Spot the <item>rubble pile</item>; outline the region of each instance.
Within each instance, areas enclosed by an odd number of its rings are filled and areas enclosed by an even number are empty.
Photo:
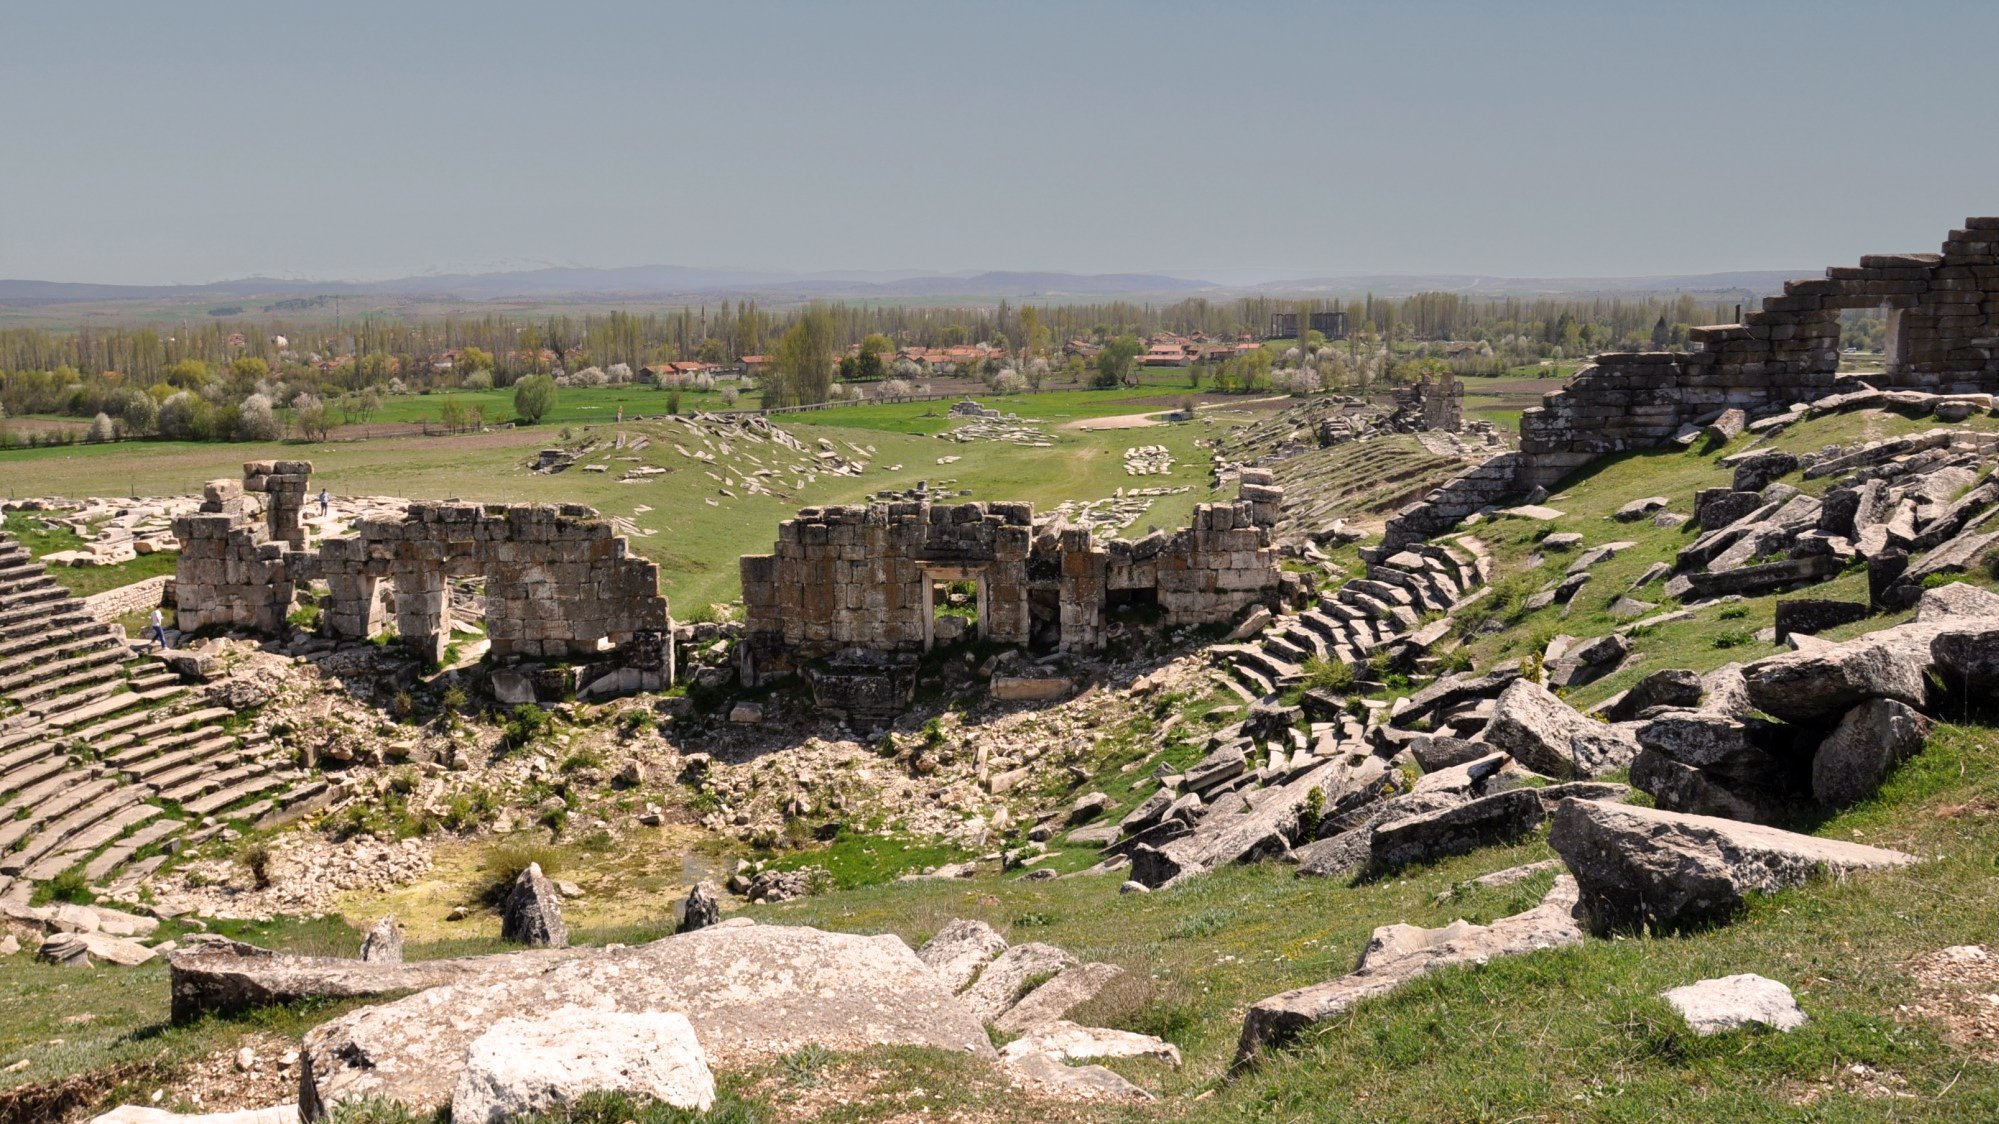
[[[1126,448],[1124,455],[1124,467],[1127,475],[1137,476],[1170,474],[1174,462],[1170,449],[1160,445],[1148,445],[1139,447]]]

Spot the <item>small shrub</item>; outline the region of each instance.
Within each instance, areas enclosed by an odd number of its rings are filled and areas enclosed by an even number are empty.
[[[524,703],[514,706],[501,726],[502,744],[509,750],[521,748],[542,739],[552,732],[554,723],[553,716],[535,703]]]
[[[390,708],[392,715],[401,721],[408,718],[415,712],[415,703],[414,698],[408,690],[398,690],[393,697]]]
[[[567,773],[578,771],[584,769],[593,769],[601,767],[603,760],[601,753],[596,748],[578,748],[568,755],[560,764],[561,771]]]
[[[1731,620],[1744,619],[1749,616],[1749,609],[1744,606],[1737,605],[1727,607],[1718,612],[1717,618],[1721,620]]]
[[[481,859],[480,867],[484,885],[481,900],[495,906],[504,899],[522,872],[531,865],[538,864],[544,875],[552,877],[564,867],[566,852],[556,846],[530,843],[503,843],[490,848]]]
[[[268,888],[271,884],[270,865],[272,856],[269,846],[261,840],[247,844],[237,856],[237,862],[251,873],[256,887],[260,889]]]
[[[461,686],[454,684],[446,689],[441,696],[441,703],[445,710],[452,712],[461,712],[467,705],[469,700],[466,692]]]
[[[1307,659],[1302,667],[1304,686],[1308,689],[1317,689],[1335,693],[1344,693],[1351,690],[1355,679],[1353,668],[1342,661],[1315,656]]]
[[[1723,650],[1746,646],[1753,644],[1755,640],[1754,634],[1744,630],[1726,630],[1715,635],[1712,640],[1712,645],[1715,649]]]

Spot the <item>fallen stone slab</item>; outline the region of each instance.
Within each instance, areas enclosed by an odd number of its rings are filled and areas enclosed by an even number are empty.
[[[1110,1058],[1150,1058],[1177,1068],[1182,1064],[1182,1055],[1177,1047],[1156,1037],[1122,1030],[1086,1027],[1063,1019],[1039,1025],[1002,1047],[999,1054],[1003,1062],[1038,1054],[1064,1061]]]
[[[1813,635],[1832,628],[1866,619],[1871,613],[1870,607],[1863,603],[1826,599],[1798,598],[1778,600],[1775,607],[1775,624],[1778,643],[1783,643],[1793,634]]]
[[[1928,674],[1932,665],[1931,643],[1945,626],[1919,620],[1825,647],[1782,654],[1750,663],[1742,669],[1747,697],[1753,707],[1785,721],[1804,723],[1832,719],[1869,698],[1892,698],[1920,709],[1926,705],[1929,693]]]
[[[1757,824],[1638,807],[1568,799],[1556,811],[1548,841],[1577,880],[1582,911],[1598,932],[1638,930],[1675,931],[1726,921],[1745,904],[1748,895],[1802,885],[1820,874],[1901,867],[1916,860],[1901,852],[1798,834]]]
[[[1021,1000],[1024,986],[1035,977],[1050,979],[1079,963],[1074,956],[1055,946],[1039,942],[1031,942],[1009,948],[990,962],[972,985],[959,995],[966,1010],[982,1024],[995,1022]]]
[[[1704,691],[1700,677],[1694,672],[1681,669],[1665,669],[1650,674],[1639,680],[1613,705],[1605,709],[1605,715],[1615,721],[1635,720],[1654,708],[1693,708],[1700,704]]]
[[[1435,930],[1400,924],[1377,929],[1354,972],[1337,980],[1284,992],[1253,1004],[1245,1017],[1235,1062],[1238,1068],[1253,1061],[1259,1053],[1291,1040],[1316,1023],[1336,1018],[1362,1000],[1385,994],[1438,967],[1464,963],[1484,964],[1494,958],[1578,943],[1584,936],[1576,919],[1577,881],[1565,875],[1559,878],[1536,908],[1480,926],[1461,921]]]
[[[929,1047],[987,1060],[997,1059],[982,1024],[908,947],[895,937],[832,933],[802,926],[758,925],[737,919],[624,950],[590,950],[528,977],[451,984],[348,1013],[308,1032],[302,1048],[300,1117],[321,1120],[339,1102],[372,1096],[394,1099],[421,1115],[448,1105],[471,1043],[501,1019],[525,1017],[571,1005],[598,1011],[679,1011],[689,1020],[711,1067],[726,1068],[782,1056],[811,1044],[842,1052],[889,1044]]]
[[[1151,1094],[1130,1082],[1109,1068],[1098,1065],[1074,1066],[1046,1054],[1031,1053],[1006,1061],[1004,1068],[1013,1083],[1037,1095],[1063,1100],[1090,1102],[1148,1102],[1155,1099]]]
[[[1621,522],[1634,522],[1644,518],[1668,506],[1670,502],[1669,497],[1659,496],[1652,496],[1629,501],[1614,512],[1612,518]]]
[[[1626,767],[1639,749],[1628,730],[1587,719],[1539,683],[1522,680],[1512,683],[1499,698],[1493,717],[1482,734],[1485,740],[1508,751],[1517,761],[1538,773],[1557,778],[1594,777]]]
[[[1804,1024],[1807,1018],[1789,988],[1780,982],[1752,973],[1746,973],[1701,981],[1664,991],[1661,995],[1686,1021],[1696,1035],[1709,1036],[1752,1024],[1763,1025],[1787,1033]]]
[[[362,998],[478,980],[495,980],[542,973],[581,952],[544,950],[415,962],[372,962],[353,959],[278,954],[246,946],[205,944],[168,953],[172,1021],[182,1024],[208,1014],[233,1014],[268,1006],[305,1000]]]
[[[52,934],[46,938],[37,953],[37,958],[46,962],[76,967],[86,967],[96,962],[125,967],[132,967],[152,961],[158,953],[136,941],[99,932],[65,932]]]
[[[360,959],[365,962],[376,963],[400,963],[403,958],[403,936],[400,924],[394,916],[385,916],[377,921],[366,934],[360,952]]]
[[[1007,940],[987,923],[972,919],[954,919],[917,951],[918,958],[938,974],[952,993],[962,992],[976,980],[982,970],[1009,947]]]
[[[1695,596],[1705,599],[1731,594],[1754,595],[1795,585],[1826,580],[1836,576],[1844,570],[1845,564],[1838,556],[1828,554],[1789,559],[1719,571],[1699,571],[1683,575]]]
[[[1632,763],[1629,774],[1633,786],[1653,797],[1656,807],[1669,811],[1757,823],[1771,823],[1780,820],[1798,801],[1766,787],[1706,772],[1649,748],[1641,751]]]
[[[1555,687],[1570,688],[1585,685],[1614,671],[1630,653],[1632,643],[1622,635],[1610,634],[1578,643],[1567,650],[1548,667],[1548,682]],[[1648,606],[1630,616],[1640,616],[1654,606]]]
[[[1827,807],[1840,807],[1872,795],[1892,769],[1921,750],[1934,724],[1928,717],[1901,702],[1890,699],[1871,699],[1850,710],[1815,752],[1812,762],[1811,781],[1813,797]]]
[[[676,1108],[703,1111],[713,1106],[715,1080],[687,1017],[671,1011],[622,1012],[589,1010],[569,1005],[531,1018],[502,1018],[472,1042],[450,1100],[453,1124],[500,1124],[531,1113],[548,1113],[566,1107],[589,1093],[623,1093],[648,1098]]]
[[[1073,965],[1031,990],[1008,1010],[993,1021],[993,1026],[1002,1033],[1017,1034],[1061,1020],[1073,1009],[1094,998],[1124,971],[1119,966],[1105,963],[1082,963]]]
[[[1063,677],[995,676],[990,680],[990,691],[993,698],[1002,701],[1050,701],[1062,698],[1074,690],[1074,680]]]
[[[1132,851],[1132,878],[1155,889],[1224,865],[1273,856],[1288,851],[1301,832],[1301,818],[1317,792],[1321,807],[1333,807],[1351,786],[1373,784],[1384,772],[1378,764],[1372,770],[1356,769],[1339,760],[1320,765],[1295,780],[1229,797],[1201,817],[1193,832],[1157,847],[1142,845]]]

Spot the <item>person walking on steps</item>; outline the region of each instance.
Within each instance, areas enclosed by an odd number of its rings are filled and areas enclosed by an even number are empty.
[[[327,489],[323,488],[318,497],[322,513],[322,520],[328,516],[330,509],[330,496]]]
[[[163,624],[164,619],[162,611],[156,607],[151,614],[151,622],[150,627],[153,641],[161,649],[171,649],[165,635]]]

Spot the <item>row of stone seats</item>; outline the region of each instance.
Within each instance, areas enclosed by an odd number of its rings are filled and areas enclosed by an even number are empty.
[[[233,711],[199,704],[164,664],[138,658],[119,632],[93,620],[79,601],[50,579],[19,546],[0,534],[0,699],[21,709],[0,719],[0,893],[17,894],[79,867],[90,884],[130,893],[165,860],[162,845],[214,836],[224,820],[253,818],[280,806],[299,777],[266,745],[246,745],[220,725]],[[174,804],[189,816],[214,819],[190,834],[188,821],[166,813]]]
[[[1370,562],[1364,577],[1351,579],[1319,600],[1317,608],[1276,618],[1254,643],[1218,646],[1210,652],[1224,664],[1224,683],[1252,702],[1302,681],[1305,662],[1315,658],[1360,669],[1382,648],[1398,648],[1398,659],[1427,650],[1450,633],[1448,615],[1473,598],[1482,597],[1491,573],[1490,555],[1476,539],[1462,537],[1453,541],[1415,544]]]

